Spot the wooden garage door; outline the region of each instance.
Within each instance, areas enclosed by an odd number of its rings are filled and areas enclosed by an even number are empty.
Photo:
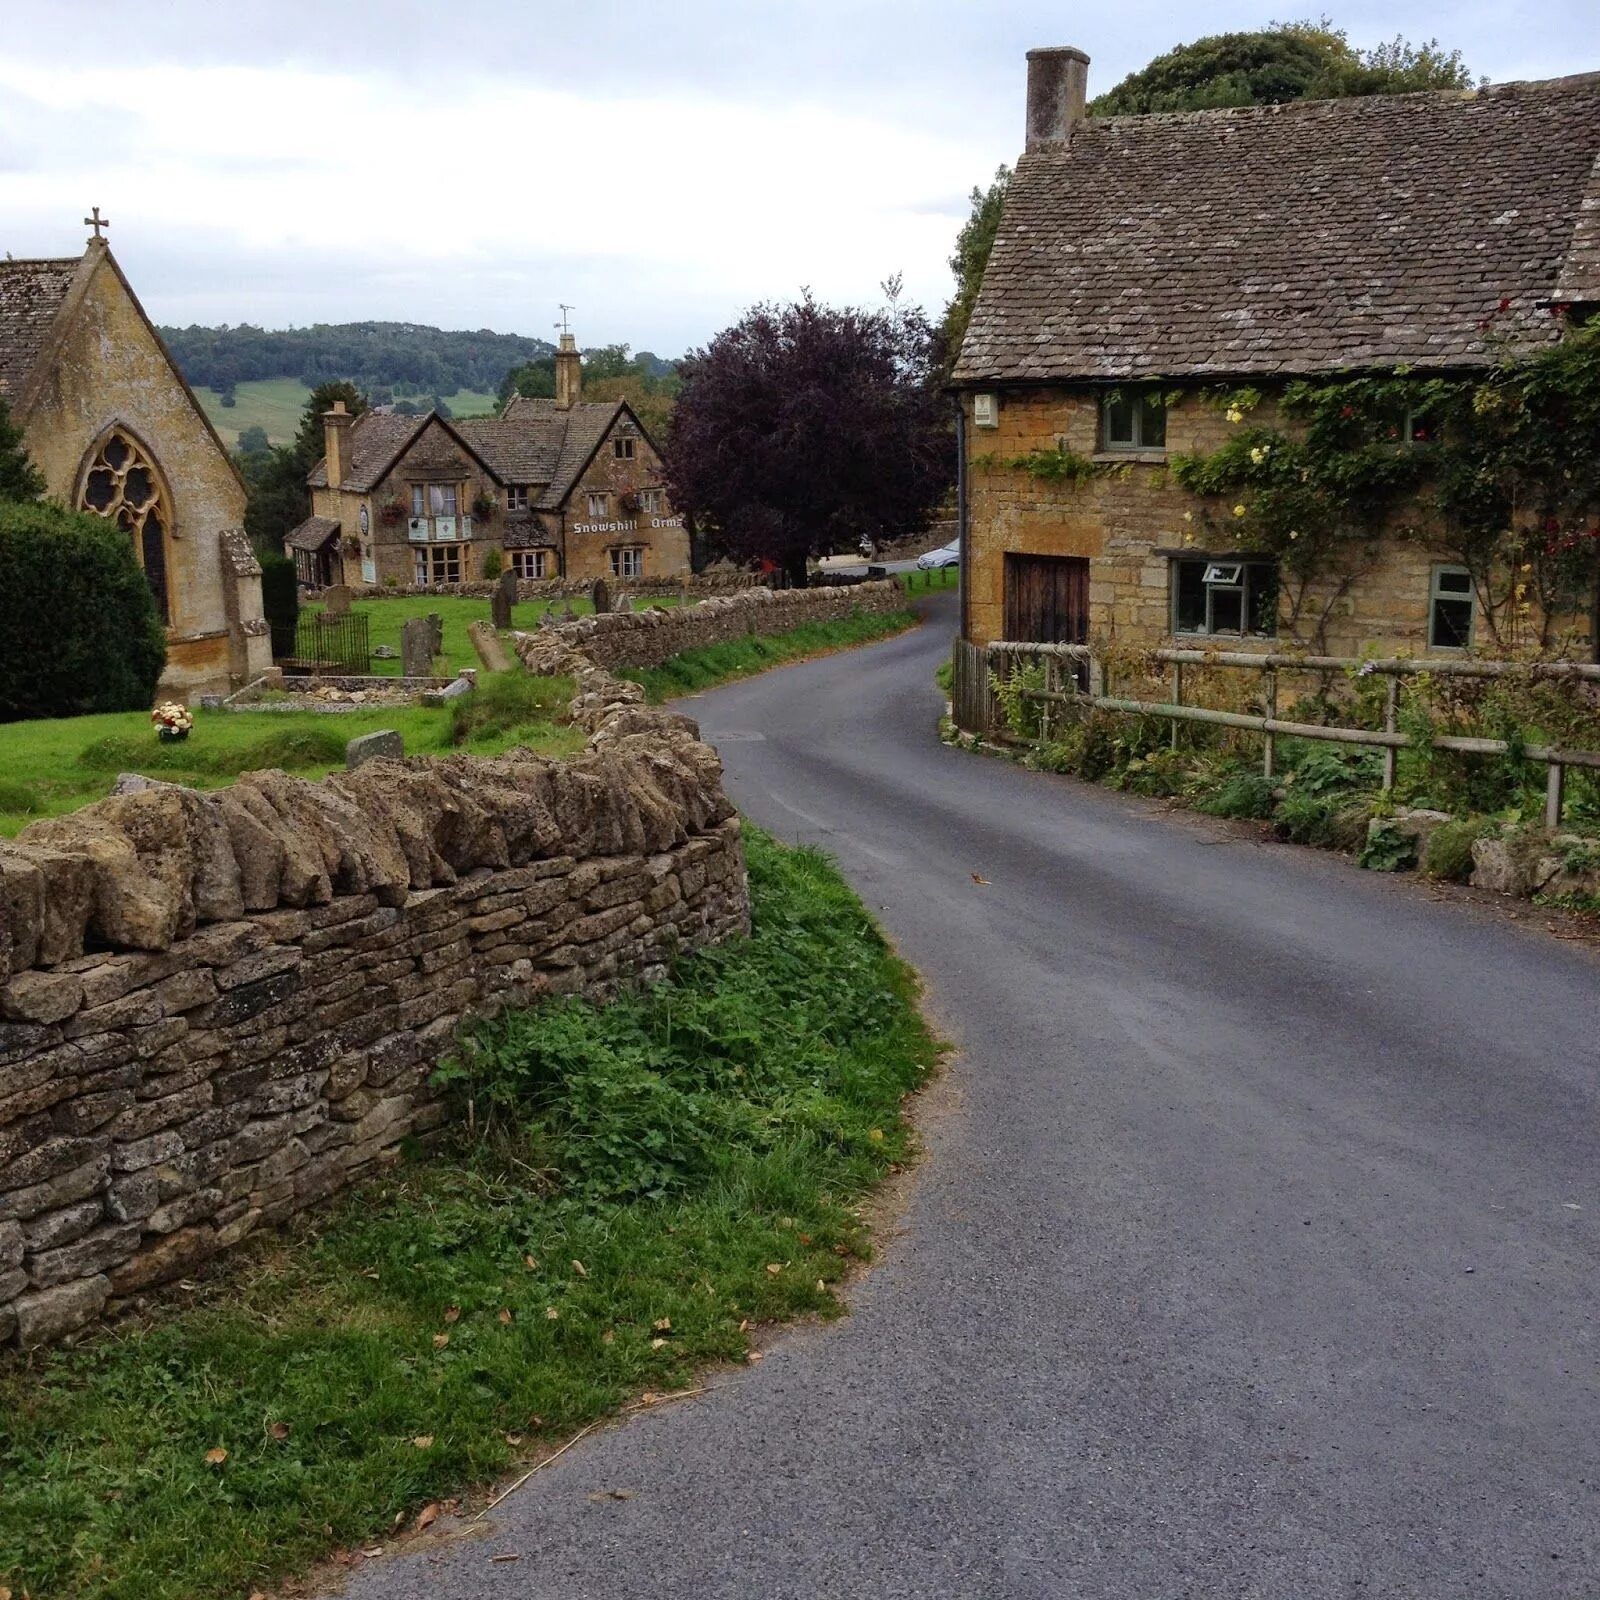
[[[1009,640],[1081,644],[1087,641],[1088,615],[1089,559],[1006,554],[1004,560],[1004,637]]]

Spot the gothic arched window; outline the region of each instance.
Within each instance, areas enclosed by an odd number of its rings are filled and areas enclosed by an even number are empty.
[[[81,508],[110,520],[129,534],[164,623],[170,623],[171,615],[168,580],[166,538],[171,525],[170,511],[158,472],[143,446],[128,432],[120,427],[111,429],[94,452],[83,481]]]

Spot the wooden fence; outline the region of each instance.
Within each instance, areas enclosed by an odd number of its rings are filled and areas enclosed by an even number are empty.
[[[1587,664],[1395,659],[1357,660],[1351,658],[1173,648],[1153,650],[1147,658],[1170,668],[1171,698],[1157,702],[1114,694],[1110,668],[1089,646],[1005,641],[978,647],[957,641],[954,675],[956,685],[967,684],[966,698],[952,708],[953,721],[966,732],[987,732],[997,727],[999,711],[990,680],[996,670],[1015,670],[1031,661],[1044,665],[1043,684],[1023,691],[1023,697],[1040,705],[1041,739],[1048,739],[1053,717],[1075,717],[1090,709],[1169,719],[1175,746],[1179,724],[1186,722],[1240,729],[1263,735],[1263,773],[1275,776],[1278,736],[1382,749],[1384,789],[1395,786],[1397,753],[1415,742],[1397,726],[1401,682],[1418,675],[1483,679],[1519,677],[1525,681],[1600,685],[1600,666]],[[1278,674],[1333,673],[1379,674],[1386,679],[1385,720],[1382,730],[1306,723],[1278,716]],[[1184,674],[1190,666],[1262,673],[1264,712],[1258,714],[1217,710],[1184,703]],[[1560,826],[1567,768],[1600,769],[1600,751],[1530,744],[1515,751],[1521,758],[1547,765],[1546,826]],[[1503,739],[1435,734],[1429,742],[1432,749],[1484,755],[1508,755],[1514,747]],[[970,685],[981,676],[985,685],[982,699]]]
[[[299,615],[289,652],[279,653],[279,634],[274,630],[274,648],[278,665],[292,672],[340,676],[366,676],[370,671],[369,617],[353,611],[331,617],[322,612],[304,611]]]

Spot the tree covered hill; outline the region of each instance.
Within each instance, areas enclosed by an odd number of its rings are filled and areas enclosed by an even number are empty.
[[[237,384],[266,379],[292,378],[311,388],[338,379],[347,379],[376,399],[453,394],[460,390],[496,392],[510,369],[552,355],[554,346],[544,339],[487,330],[450,331],[424,325],[394,322],[361,322],[272,330],[251,326],[164,328],[160,331],[189,383],[228,396]]]

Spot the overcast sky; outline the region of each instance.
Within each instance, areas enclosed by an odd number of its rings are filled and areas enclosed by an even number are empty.
[[[260,0],[0,0],[0,247],[18,256],[76,254],[85,234],[78,220],[96,203],[113,219],[112,247],[158,322],[289,324],[387,318],[548,336],[564,299],[582,344],[622,341],[669,356],[702,342],[753,302],[810,289],[833,302],[875,303],[887,275],[903,272],[908,294],[935,312],[949,295],[948,255],[971,189],[1016,155],[1022,123],[1025,49],[1075,43],[1091,55],[1091,94],[1193,36],[1303,14],[1295,6],[1131,0],[1098,7],[932,0],[913,6],[870,0],[565,0]],[[1593,0],[1473,1],[1446,9],[1407,0],[1338,5],[1334,21],[1362,46],[1402,33],[1460,48],[1473,71],[1497,81],[1600,69],[1600,6]]]

